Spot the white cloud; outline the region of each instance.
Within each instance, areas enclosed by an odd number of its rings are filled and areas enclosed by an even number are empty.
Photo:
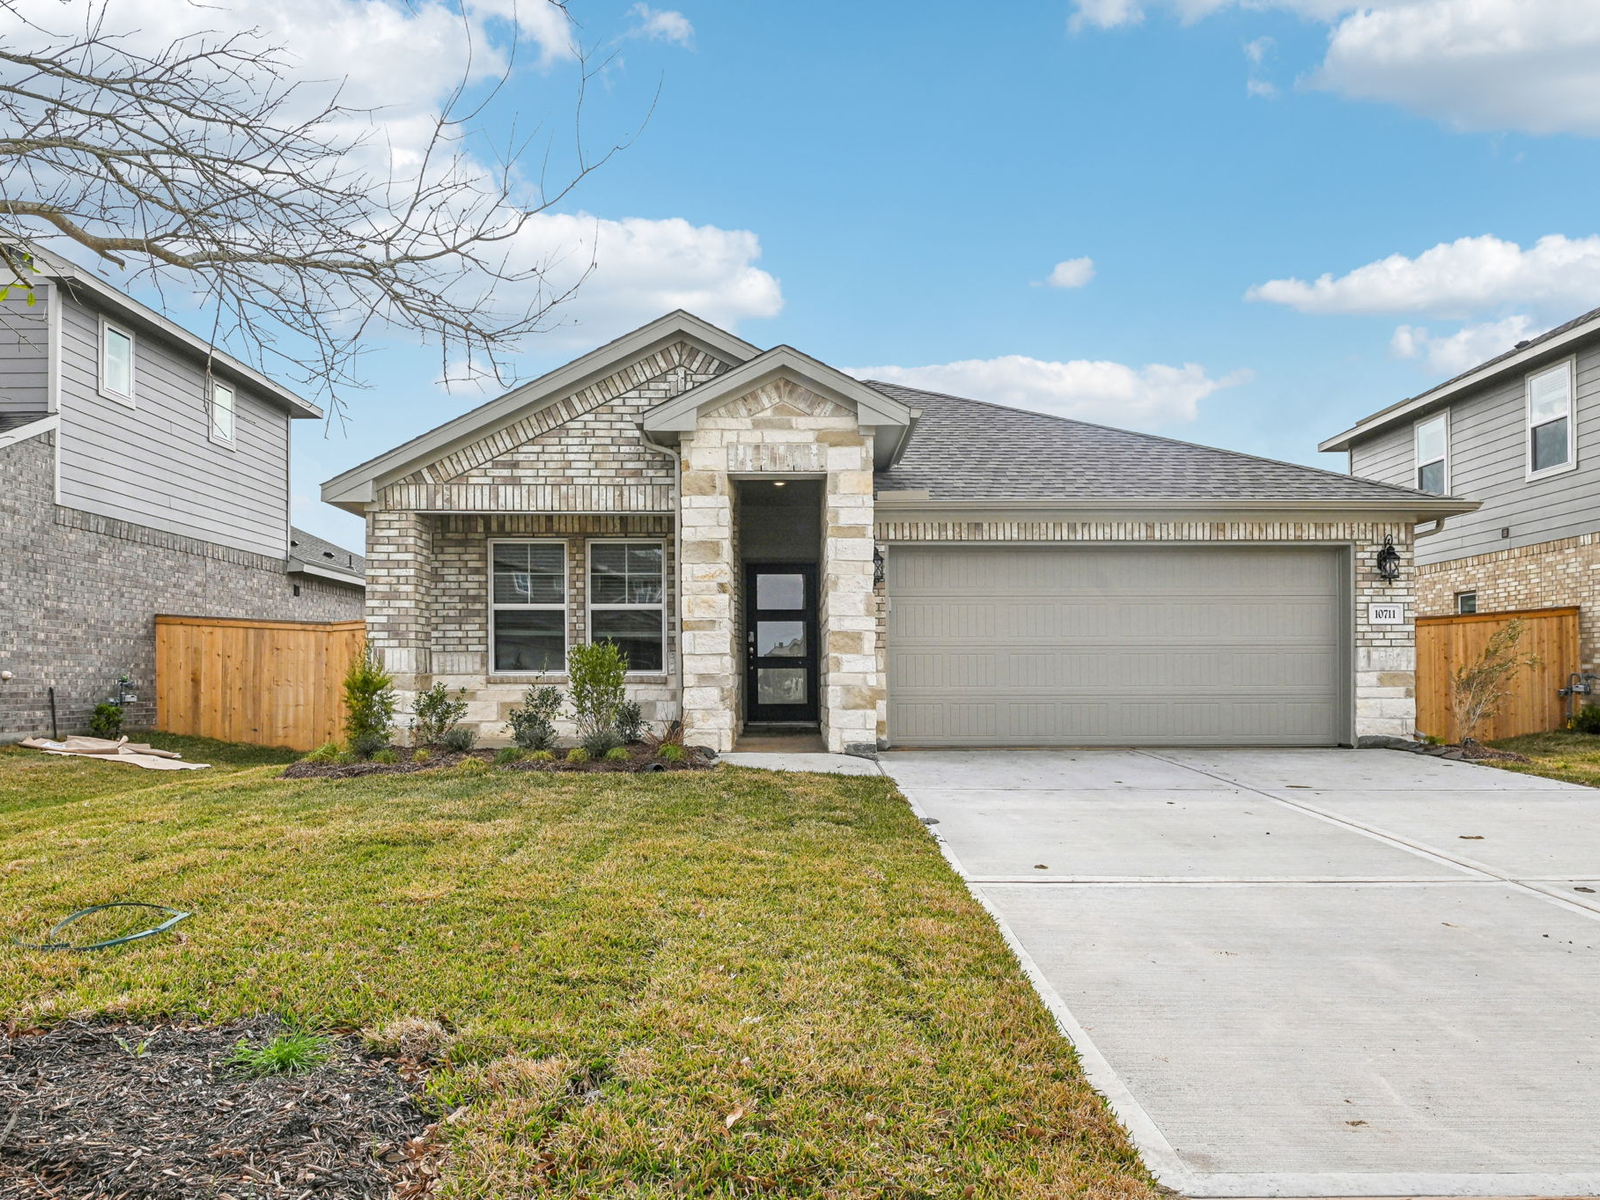
[[[1460,374],[1510,349],[1539,330],[1530,316],[1517,314],[1498,321],[1466,326],[1449,335],[1436,336],[1424,327],[1404,325],[1397,328],[1391,340],[1390,350],[1398,358],[1423,359],[1430,372],[1448,377]]]
[[[1276,44],[1272,37],[1259,37],[1245,44],[1243,48],[1247,60],[1253,65],[1260,66],[1274,49]]]
[[[1199,402],[1220,389],[1248,381],[1252,373],[1242,370],[1215,380],[1198,364],[1130,366],[1110,361],[1044,361],[1018,354],[983,360],[967,360],[917,367],[885,366],[852,368],[847,372],[858,377],[951,394],[1055,415],[1118,425],[1149,428],[1196,418]]]
[[[1085,286],[1092,280],[1095,274],[1095,266],[1092,258],[1086,256],[1058,262],[1044,282],[1048,286],[1055,288],[1073,289]]]
[[[1265,99],[1276,99],[1280,94],[1277,86],[1269,81],[1252,78],[1247,80],[1246,87],[1247,94],[1254,97]]]
[[[1279,9],[1328,26],[1327,50],[1321,65],[1307,75],[1306,84],[1352,98],[1392,103],[1459,129],[1492,130],[1511,129],[1540,134],[1567,132],[1600,136],[1600,72],[1593,67],[1600,50],[1600,5],[1590,0],[1154,0],[1188,23],[1225,10]],[[1080,0],[1069,26],[1107,28],[1135,23],[1144,16],[1133,0]]]
[[[630,35],[686,46],[692,45],[694,30],[688,18],[678,11],[652,9],[647,3],[636,3],[629,11],[629,16],[637,21]]]
[[[1273,280],[1249,289],[1246,298],[1284,304],[1306,313],[1424,313],[1465,318],[1506,305],[1530,306],[1549,311],[1592,307],[1600,296],[1600,234],[1573,239],[1557,234],[1544,237],[1527,249],[1493,236],[1468,237],[1437,245],[1412,259],[1398,254],[1361,266],[1340,277],[1324,274],[1311,283],[1293,278]]]

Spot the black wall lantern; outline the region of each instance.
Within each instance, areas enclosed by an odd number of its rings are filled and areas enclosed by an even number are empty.
[[[881,547],[875,545],[873,553],[873,579],[874,585],[882,585],[885,578],[886,560]]]
[[[1376,568],[1378,576],[1383,580],[1389,582],[1397,581],[1400,574],[1400,556],[1393,543],[1392,536],[1386,534],[1383,545],[1376,558]]]

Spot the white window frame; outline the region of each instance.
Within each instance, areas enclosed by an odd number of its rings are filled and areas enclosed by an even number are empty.
[[[1451,468],[1450,453],[1451,433],[1450,410],[1445,409],[1440,412],[1418,420],[1413,425],[1413,466],[1411,487],[1416,490],[1421,490],[1419,477],[1422,468],[1435,462],[1442,463],[1444,476],[1441,495],[1449,495],[1451,484]],[[1421,461],[1418,451],[1418,444],[1422,427],[1442,420],[1444,429],[1443,448],[1442,457]]]
[[[1455,606],[1457,615],[1477,615],[1477,607],[1478,593],[1475,589],[1455,593]],[[1472,607],[1470,611],[1463,608],[1461,603],[1470,597],[1472,602]]]
[[[1577,414],[1576,409],[1576,357],[1572,356],[1563,361],[1527,374],[1524,381],[1524,437],[1523,460],[1526,480],[1531,481],[1574,470],[1577,466],[1576,439]],[[1556,372],[1565,370],[1567,386],[1567,456],[1564,462],[1538,470],[1533,468],[1533,443],[1532,380]]]
[[[650,537],[591,538],[585,545],[584,581],[585,585],[585,632],[591,644],[596,639],[592,613],[597,609],[604,611],[658,611],[661,615],[661,667],[652,669],[626,671],[626,677],[652,677],[665,675],[667,671],[668,595],[670,586],[668,557],[664,540]],[[593,599],[593,547],[604,545],[652,545],[660,549],[662,557],[662,599],[657,604],[594,604]]]
[[[239,392],[233,385],[211,378],[209,386],[209,399],[206,416],[210,441],[231,448],[235,446],[237,431]],[[229,431],[226,435],[217,428],[216,415],[218,410],[217,395],[219,389],[227,391],[231,398],[228,411],[230,415]]]
[[[99,323],[98,365],[97,390],[101,396],[131,408],[136,408],[137,378],[137,338],[131,330],[102,317]],[[112,331],[128,340],[128,392],[124,394],[111,389],[107,377],[109,335]]]
[[[563,539],[543,538],[490,538],[487,543],[486,575],[487,581],[487,675],[539,679],[565,675],[571,643],[571,590],[570,567],[567,542]],[[558,604],[496,604],[494,592],[494,575],[495,547],[499,545],[549,545],[559,547],[561,552],[562,603]],[[495,659],[495,615],[497,611],[558,611],[562,613],[561,629],[562,637],[561,664],[559,668],[537,671],[498,669]]]

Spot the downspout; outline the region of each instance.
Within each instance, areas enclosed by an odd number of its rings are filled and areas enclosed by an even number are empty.
[[[641,437],[642,444],[669,457],[673,464],[673,494],[674,591],[675,595],[674,610],[676,631],[675,646],[675,660],[681,722],[685,681],[683,663],[684,619],[684,591],[683,587],[681,487],[682,465],[681,454],[676,449],[653,442],[647,437]]]

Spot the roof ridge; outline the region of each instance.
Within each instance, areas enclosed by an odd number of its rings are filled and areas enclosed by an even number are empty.
[[[1224,455],[1240,459],[1314,473],[1326,477],[1348,481],[1353,480],[1373,486],[1387,489],[1409,497],[1444,498],[1415,489],[1327,469],[1171,437],[1068,417],[945,393],[927,391],[881,381],[867,380],[868,386],[896,388],[903,391],[1037,417],[1055,422]]]

